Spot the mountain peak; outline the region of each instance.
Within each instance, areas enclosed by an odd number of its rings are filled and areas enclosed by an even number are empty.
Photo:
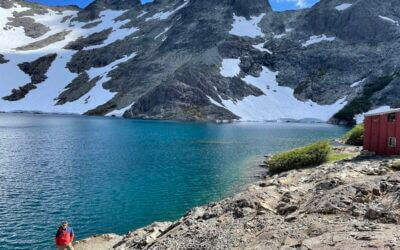
[[[141,5],[141,1],[139,0],[96,0],[89,4],[87,8],[91,8],[96,7],[94,8],[110,9],[119,10],[124,9],[128,9],[139,5],[140,6]]]
[[[234,8],[235,13],[238,15],[248,17],[272,11],[272,7],[271,6],[267,0],[250,0],[252,1],[244,0],[228,0]]]

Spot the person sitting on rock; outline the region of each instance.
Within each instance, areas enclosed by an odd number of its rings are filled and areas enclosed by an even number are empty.
[[[73,229],[70,227],[68,227],[68,222],[66,221],[62,223],[57,232],[55,238],[55,244],[57,248],[57,250],[74,250],[72,243],[74,239],[75,235]]]

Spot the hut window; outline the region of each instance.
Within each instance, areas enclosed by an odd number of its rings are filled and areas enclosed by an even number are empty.
[[[392,113],[388,114],[388,122],[395,122],[396,118],[396,113]]]
[[[394,137],[389,137],[388,144],[389,147],[396,147],[396,138]]]

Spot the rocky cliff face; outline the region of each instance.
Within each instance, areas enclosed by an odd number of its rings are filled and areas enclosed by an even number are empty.
[[[274,12],[266,0],[247,1],[239,0],[212,1],[208,0],[157,0],[144,6],[138,1],[96,0],[85,9],[79,10],[74,7],[50,8],[21,1],[9,0],[1,2],[0,32],[3,38],[0,42],[0,73],[13,71],[15,78],[4,77],[0,92],[4,98],[13,90],[25,85],[28,77],[17,66],[22,63],[32,63],[39,58],[54,53],[58,55],[49,69],[46,80],[19,100],[3,99],[0,103],[0,110],[38,110],[50,112],[69,112],[93,115],[110,115],[121,114],[130,118],[198,120],[266,120],[311,118],[338,123],[353,123],[356,115],[384,106],[399,107],[398,66],[399,61],[400,9],[395,0],[382,1],[364,0],[323,0],[312,8],[298,11]]]

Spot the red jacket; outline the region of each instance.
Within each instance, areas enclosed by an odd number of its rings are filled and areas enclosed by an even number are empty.
[[[73,242],[75,236],[72,228],[68,227],[65,229],[64,229],[61,227],[60,227],[57,232],[56,236],[55,237],[55,244],[58,246],[65,246]]]

